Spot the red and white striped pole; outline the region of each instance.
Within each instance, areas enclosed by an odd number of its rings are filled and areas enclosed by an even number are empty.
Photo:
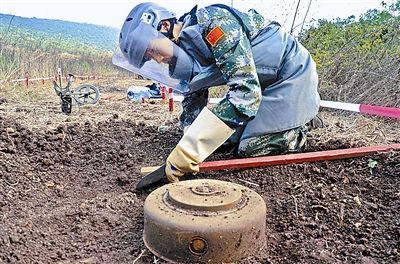
[[[62,77],[61,78],[62,75],[61,68],[58,68],[57,70],[59,81],[59,86],[62,87],[62,79],[61,81]]]
[[[27,89],[29,85],[29,77],[27,73],[25,77],[25,83]]]
[[[165,104],[166,102],[166,88],[163,84],[163,86],[161,86],[161,91],[162,99],[162,103]]]
[[[170,86],[168,89],[169,106],[169,112],[173,112],[174,108],[174,101],[173,94],[173,90]]]
[[[350,111],[380,116],[396,118],[400,118],[400,108],[392,107],[386,107],[373,105],[361,104],[347,103],[332,101],[320,100],[320,106],[323,107],[337,109]],[[220,102],[223,98],[209,98],[208,103],[212,104],[216,104]],[[183,96],[176,96],[174,101],[183,101]]]
[[[396,118],[400,118],[400,108],[388,107],[379,106],[373,105],[361,104],[347,103],[331,101],[327,101],[321,100],[320,105],[320,106],[324,107],[337,109],[350,111],[368,114]]]

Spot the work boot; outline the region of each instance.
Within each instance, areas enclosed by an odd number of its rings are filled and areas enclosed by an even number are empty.
[[[325,126],[325,124],[323,120],[320,116],[316,115],[313,119],[309,121],[306,125],[309,130],[314,129],[320,128],[324,128]]]

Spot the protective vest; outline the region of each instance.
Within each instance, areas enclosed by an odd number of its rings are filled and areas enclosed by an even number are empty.
[[[252,137],[283,131],[304,125],[318,113],[320,97],[317,90],[318,80],[315,64],[307,50],[289,34],[283,31],[278,23],[273,22],[257,32],[252,32],[250,40],[254,59],[263,97],[259,110],[254,119],[250,120],[242,133],[241,140]],[[191,92],[227,83],[217,66],[212,52],[204,39],[200,28],[196,22],[196,10],[194,9],[183,18],[184,25],[179,37],[179,46],[194,58],[193,74],[189,86]],[[240,12],[240,16],[247,15]],[[238,20],[240,17],[235,16]]]

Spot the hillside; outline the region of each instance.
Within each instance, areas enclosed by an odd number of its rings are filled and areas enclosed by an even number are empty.
[[[60,20],[34,18],[28,18],[4,14],[0,14],[0,35],[2,36],[6,33],[8,37],[18,31],[28,31],[32,33],[51,38],[61,38],[65,40],[74,41],[86,45],[92,46],[98,49],[111,51],[117,46],[119,30],[115,28],[84,23],[78,23]]]
[[[111,63],[111,58],[112,52],[118,44],[118,39],[119,29],[91,24],[70,22],[59,20],[31,18],[26,18],[12,15],[0,14],[0,80],[17,79],[27,75],[32,78],[46,76],[53,76],[56,72],[57,68],[61,68],[63,72],[72,72],[79,75],[104,75],[115,74],[121,71]]]

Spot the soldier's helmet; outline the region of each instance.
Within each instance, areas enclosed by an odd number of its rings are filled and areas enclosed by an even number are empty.
[[[121,29],[119,39],[119,45],[122,52],[131,64],[138,68],[140,68],[148,59],[144,55],[148,46],[149,42],[151,38],[147,38],[146,34],[142,34],[143,32],[139,30],[135,30],[143,23],[149,25],[157,31],[160,30],[162,24],[161,21],[177,17],[176,14],[154,3],[146,2],[135,6],[128,15]]]

